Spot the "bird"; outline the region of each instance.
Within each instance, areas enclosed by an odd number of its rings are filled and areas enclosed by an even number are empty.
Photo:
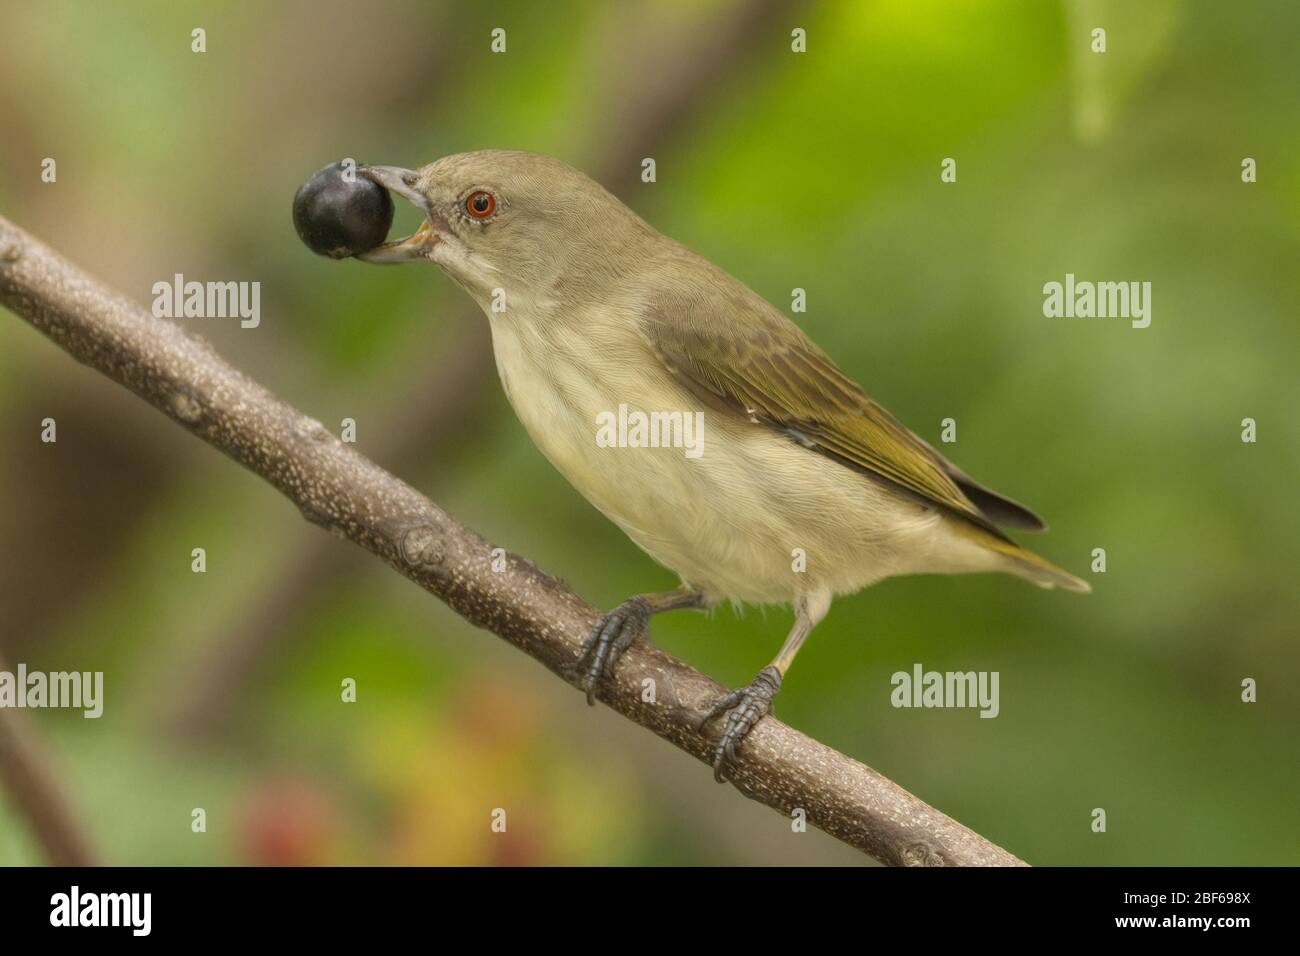
[[[1087,593],[1089,584],[1012,541],[1005,530],[1045,531],[1044,522],[1025,506],[975,481],[873,399],[788,316],[710,260],[664,235],[590,177],[559,159],[525,151],[483,150],[449,155],[417,169],[379,165],[360,166],[360,177],[414,203],[425,215],[416,233],[355,253],[355,258],[374,264],[432,262],[482,308],[490,326],[496,366],[507,399],[535,445],[580,494],[681,582],[672,590],[634,595],[601,616],[583,642],[575,673],[590,702],[630,644],[646,635],[651,617],[673,609],[710,609],[721,603],[792,606],[794,623],[775,657],[746,685],[719,696],[698,727],[725,716],[711,752],[714,775],[722,783],[733,773],[743,739],[768,712],[798,652],[836,598],[897,575],[1004,572],[1045,588]],[[598,441],[598,425],[615,415],[645,423],[662,442],[640,440]],[[678,422],[699,422],[698,449],[673,448]]]

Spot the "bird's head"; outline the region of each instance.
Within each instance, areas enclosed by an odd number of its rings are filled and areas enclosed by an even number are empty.
[[[416,233],[356,256],[373,264],[427,260],[435,263],[483,303],[498,287],[536,297],[549,297],[561,282],[578,275],[597,282],[601,273],[610,271],[628,245],[655,234],[634,213],[592,179],[556,158],[521,151],[489,150],[451,155],[416,170],[387,166],[362,166],[358,172],[417,205],[426,217]]]

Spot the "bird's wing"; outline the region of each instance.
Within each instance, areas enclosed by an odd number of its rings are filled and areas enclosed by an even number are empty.
[[[714,283],[715,295],[695,296],[669,291],[658,296],[642,311],[641,330],[652,351],[677,380],[702,401],[784,433],[793,440],[840,463],[882,480],[925,503],[935,505],[1003,538],[994,522],[1016,527],[1041,528],[1043,523],[1027,509],[979,486],[898,421],[837,368],[830,358],[794,323],[746,289],[722,291]]]

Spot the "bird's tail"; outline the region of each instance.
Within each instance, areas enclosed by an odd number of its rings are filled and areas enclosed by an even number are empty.
[[[1079,593],[1090,593],[1092,589],[1087,582],[1073,575],[1036,554],[1025,549],[998,533],[963,522],[958,531],[1004,558],[1004,570],[1044,588],[1058,588]]]
[[[1089,583],[1073,575],[1036,554],[1017,547],[1014,554],[1008,554],[1009,571],[1041,587],[1048,588],[1058,588],[1079,593],[1090,593],[1092,589]]]

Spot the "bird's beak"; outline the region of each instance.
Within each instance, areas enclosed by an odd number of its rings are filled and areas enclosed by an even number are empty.
[[[355,258],[374,264],[394,264],[429,258],[430,251],[441,240],[434,226],[434,213],[426,197],[414,187],[420,177],[417,172],[398,167],[365,165],[359,168],[358,173],[365,176],[394,193],[408,200],[425,212],[425,220],[413,235],[383,244],[367,252],[357,254]]]

